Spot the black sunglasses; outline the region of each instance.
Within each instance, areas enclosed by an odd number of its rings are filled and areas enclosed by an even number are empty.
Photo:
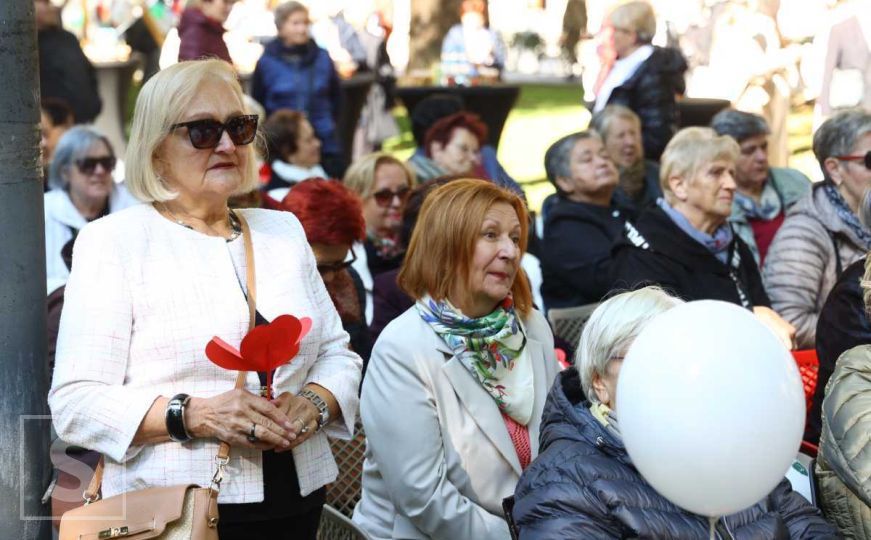
[[[171,125],[170,129],[187,128],[191,144],[195,149],[212,149],[217,147],[225,130],[234,144],[239,146],[250,144],[254,139],[257,131],[258,115],[241,115],[230,119],[223,123],[213,119],[195,120]]]
[[[411,189],[408,187],[401,187],[396,192],[386,188],[372,194],[377,206],[384,208],[389,207],[395,197],[398,197],[401,203],[405,203],[410,195]]]
[[[81,173],[89,175],[94,173],[99,164],[105,172],[112,172],[116,166],[117,160],[114,156],[105,156],[103,157],[88,157],[76,160],[76,165]]]
[[[345,261],[332,263],[317,264],[317,269],[320,274],[332,273],[333,272],[338,272],[348,268],[357,260],[356,255],[352,248],[350,251],[351,255],[351,259]]]
[[[864,161],[864,165],[866,169],[871,170],[871,151],[867,151],[864,155],[856,155],[834,156],[837,160],[847,161]]]

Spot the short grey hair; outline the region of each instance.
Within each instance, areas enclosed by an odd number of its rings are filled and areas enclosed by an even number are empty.
[[[107,137],[93,127],[87,126],[75,126],[67,131],[60,139],[55,149],[49,171],[48,185],[54,189],[67,189],[69,182],[67,174],[70,168],[74,166],[76,161],[86,156],[93,145],[98,142],[103,142],[111,156],[115,156],[114,151]]]
[[[281,4],[276,7],[274,13],[274,19],[276,27],[279,30],[291,15],[299,11],[304,11],[307,15],[309,12],[308,8],[300,2],[293,0]]]
[[[871,113],[861,108],[855,108],[842,111],[827,119],[817,130],[813,137],[813,152],[820,165],[823,174],[826,180],[830,180],[824,164],[829,157],[848,155],[852,152],[858,140],[871,131]]]
[[[125,184],[130,193],[142,202],[164,202],[174,199],[178,194],[159,176],[155,166],[160,159],[159,150],[162,144],[170,134],[172,125],[181,121],[189,105],[199,93],[203,85],[212,84],[225,85],[237,99],[242,110],[246,111],[243,94],[236,72],[229,63],[217,59],[182,61],[158,72],[145,83],[137,98],[126,156]],[[259,185],[255,149],[255,143],[246,146],[243,152],[247,152],[247,164],[240,187],[233,195],[241,195],[255,190]],[[258,137],[262,137],[258,129]]]
[[[624,356],[632,343],[655,317],[676,306],[684,303],[684,301],[668,294],[657,286],[649,286],[633,291],[620,293],[603,302],[595,310],[585,326],[578,344],[575,365],[580,375],[582,389],[588,400],[595,404],[599,401],[592,386],[595,375],[604,377],[607,372],[608,365],[615,356]]]
[[[766,119],[759,115],[728,108],[719,112],[712,118],[710,126],[718,135],[726,135],[731,137],[736,140],[739,144],[749,138],[761,135],[769,135],[771,131]]]
[[[556,188],[558,193],[562,192],[557,183],[557,177],[570,177],[570,166],[569,164],[571,152],[574,147],[579,141],[592,138],[601,140],[600,135],[595,131],[591,130],[587,130],[567,135],[554,142],[548,149],[545,154],[544,162],[546,174],[548,179]]]

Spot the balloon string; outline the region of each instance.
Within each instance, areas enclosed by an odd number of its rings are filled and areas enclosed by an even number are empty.
[[[710,536],[710,540],[716,540],[715,534],[715,529],[716,523],[718,519],[717,517],[710,517],[708,518],[709,524]]]

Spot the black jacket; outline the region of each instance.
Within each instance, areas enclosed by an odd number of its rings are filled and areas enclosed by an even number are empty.
[[[641,476],[633,465],[621,440],[605,428],[592,415],[580,389],[580,378],[575,368],[569,368],[559,375],[547,398],[542,418],[539,456],[523,474],[516,488],[513,516],[520,531],[520,540],[558,540],[635,538],[676,540],[709,538],[708,518],[685,512],[656,492]],[[836,532],[802,496],[794,492],[784,479],[766,498],[748,509],[721,519],[717,526],[718,539],[752,540],[825,539],[839,538]]]
[[[100,113],[102,104],[98,89],[95,69],[83,52],[76,37],[71,33],[60,28],[54,27],[38,31],[40,91],[43,98],[49,97],[62,99],[72,108],[76,123],[92,123]]]
[[[644,61],[634,74],[621,85],[613,89],[608,99],[608,104],[618,104],[626,106],[635,112],[641,119],[643,146],[646,158],[658,161],[666,145],[677,130],[678,117],[675,99],[676,94],[683,94],[685,90],[684,74],[687,69],[687,63],[680,51],[673,48],[654,47],[654,51],[648,59]]]
[[[765,292],[759,272],[749,248],[736,234],[729,249],[729,265],[722,263],[704,246],[680,229],[661,208],[655,207],[645,211],[634,226],[642,238],[627,236],[615,246],[613,251],[614,267],[613,281],[616,287],[623,289],[633,289],[646,285],[657,284],[672,293],[688,301],[706,299],[720,300],[743,305],[736,283],[730,276],[730,267],[740,259],[734,273],[741,286],[749,304],[744,307],[763,306],[770,307],[770,300]]]
[[[841,275],[827,298],[819,317],[816,332],[816,349],[819,361],[818,379],[811,409],[808,416],[804,439],[815,444],[819,442],[821,430],[821,407],[825,392],[825,387],[834,371],[837,360],[846,351],[859,345],[871,344],[871,327],[863,298],[863,293],[860,283],[865,271],[865,257],[847,267]]]
[[[542,294],[546,309],[578,306],[598,302],[611,289],[611,247],[623,234],[627,213],[614,205],[603,207],[571,201],[558,195],[549,206],[545,219],[543,239],[541,243]]]

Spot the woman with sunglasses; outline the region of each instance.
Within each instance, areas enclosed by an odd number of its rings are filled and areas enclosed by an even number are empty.
[[[68,130],[58,142],[49,171],[49,183],[51,190],[44,195],[46,246],[47,293],[51,293],[65,284],[70,272],[61,255],[62,248],[69,242],[74,241],[80,229],[89,222],[137,203],[124,186],[115,182],[112,175],[116,164],[116,157],[108,139],[94,128],[79,126]]]
[[[353,267],[360,276],[367,292],[366,309],[366,322],[371,324],[373,317],[372,291],[374,278],[380,274],[398,268],[402,262],[405,248],[400,241],[400,231],[404,207],[415,181],[414,173],[402,162],[387,153],[371,153],[357,160],[349,168],[344,178],[344,184],[359,196],[363,202],[363,213],[366,224],[366,238],[364,242],[355,244],[354,248],[357,258]]]
[[[829,294],[843,270],[871,250],[871,197],[871,113],[859,108],[836,114],[824,122],[813,136],[813,150],[822,170],[824,181],[817,184],[787,212],[786,219],[775,235],[764,263],[762,278],[773,308],[796,328],[796,342],[799,349],[814,348],[819,315]]]
[[[344,329],[349,334],[351,347],[363,360],[363,374],[371,351],[372,343],[364,315],[366,297],[363,283],[352,265],[356,258],[352,245],[365,240],[366,232],[360,199],[346,187],[337,181],[315,178],[297,184],[281,201],[281,209],[292,212],[300,221],[317,262],[317,269],[340,316]]]
[[[327,437],[351,437],[356,414],[361,361],[347,346],[348,336],[315,267],[317,263],[297,219],[291,213],[257,209],[229,210],[228,198],[257,188],[254,141],[257,135],[257,116],[246,114],[236,73],[229,64],[215,59],[180,63],[159,72],[142,87],[134,114],[127,163],[128,189],[143,203],[84,227],[78,238],[61,324],[53,382],[49,400],[57,432],[64,441],[103,453],[105,462],[102,489],[104,498],[145,487],[193,484],[209,486],[215,472],[219,440],[230,444],[231,450],[218,497],[220,539],[315,539],[326,486],[338,474]],[[272,399],[263,398],[268,374],[249,371],[237,390],[237,372],[218,367],[206,357],[205,346],[216,336],[238,348],[252,318],[261,326],[284,314],[311,318],[312,326],[292,361],[272,372]],[[249,315],[249,294],[256,312]]]

